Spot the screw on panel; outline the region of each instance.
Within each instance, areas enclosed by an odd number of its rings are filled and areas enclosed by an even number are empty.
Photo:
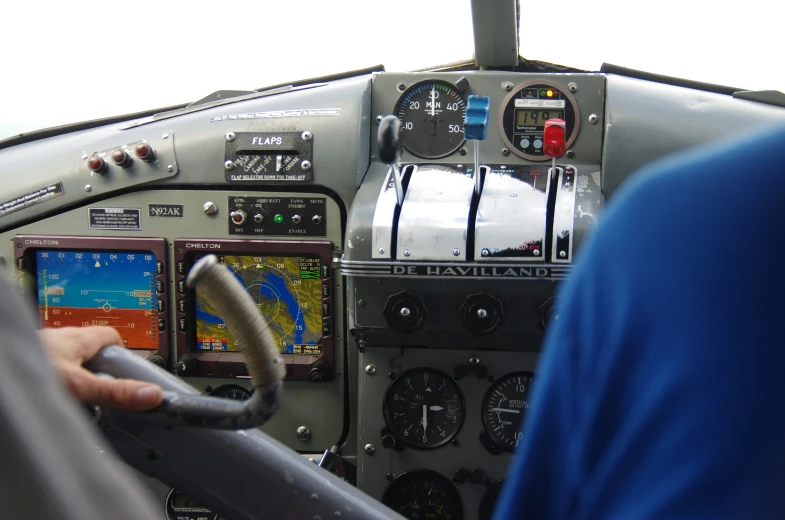
[[[203,207],[203,211],[206,215],[211,216],[212,216],[218,213],[218,207],[215,203],[211,201],[208,201],[204,203]]]
[[[376,365],[370,364],[365,367],[365,372],[369,375],[375,375],[377,371],[377,370],[375,366]]]
[[[559,255],[561,258],[565,258],[567,255],[566,251],[561,251],[560,250]]]
[[[501,86],[504,90],[509,92],[510,91],[514,88],[514,84],[510,82],[503,82],[501,85]]]
[[[453,255],[455,256],[459,256],[460,254],[460,250],[456,248],[456,249],[453,250]]]
[[[382,248],[379,248],[378,251],[379,254],[384,254],[385,252],[386,251]]]
[[[397,89],[402,92],[403,91],[405,90],[406,86],[403,82],[399,82],[397,85]]]
[[[86,192],[90,192],[92,188],[90,184],[86,184],[88,185],[85,185],[84,189]]]
[[[471,356],[468,360],[469,364],[474,365],[479,365],[480,363],[480,358],[476,356]]]
[[[82,159],[84,160],[88,158],[90,156],[86,153],[88,152],[83,152],[81,156]]]
[[[307,160],[303,160],[301,163],[301,169],[305,171],[307,171],[311,169],[311,162]]]
[[[481,308],[477,310],[476,314],[479,319],[486,319],[488,316],[488,312],[486,309],[482,308]]]
[[[372,444],[368,443],[370,444],[366,444],[364,447],[365,452],[369,455],[373,455],[375,452],[375,448]]]
[[[567,157],[571,158],[575,155],[573,150],[567,150],[566,155]]]
[[[230,142],[235,140],[236,135],[235,134],[234,132],[227,132],[225,136],[226,141]]]
[[[310,439],[311,437],[311,433],[309,429],[305,426],[301,426],[297,428],[296,433],[297,438],[301,441],[306,441]]]
[[[407,307],[401,307],[399,311],[400,316],[405,317],[409,317],[411,314],[411,310]]]
[[[578,87],[576,83],[572,82],[568,84],[568,88],[571,93],[574,93],[578,91]]]
[[[310,141],[313,137],[312,133],[311,132],[306,130],[302,132],[301,137],[303,141]]]
[[[162,139],[166,139],[170,136],[169,135],[168,133],[164,133],[162,136]]]
[[[392,473],[387,473],[386,476],[386,480],[389,482],[391,482],[395,479],[395,475]]]
[[[167,165],[167,171],[170,173],[174,172],[174,166],[172,164],[168,164],[170,165]]]
[[[407,248],[405,251],[404,249],[404,256],[408,257],[410,256],[410,252]]]
[[[508,156],[510,152],[509,149],[505,148],[503,148],[501,152],[503,156]]]
[[[383,116],[381,115],[377,115],[376,118],[376,124],[379,125],[383,119]]]
[[[459,154],[463,156],[467,155],[468,151],[467,151],[466,147],[462,147],[459,151]]]
[[[535,249],[533,252],[534,256],[538,256],[540,255],[540,251],[539,249]]]
[[[588,118],[589,123],[593,124],[593,125],[598,123],[599,121],[599,117],[595,114],[590,114]]]
[[[452,442],[453,446],[458,446],[460,444],[458,439],[457,438],[453,438]]]
[[[231,170],[234,168],[234,164],[233,161],[229,160],[227,160],[224,164],[225,169],[227,170]]]
[[[366,305],[366,301],[363,299],[359,299],[358,302],[358,306],[363,307],[367,306]]]

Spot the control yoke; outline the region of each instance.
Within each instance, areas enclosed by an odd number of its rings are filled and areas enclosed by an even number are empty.
[[[226,267],[220,264],[213,254],[200,259],[190,272],[186,281],[189,288],[196,289],[217,311],[237,339],[242,351],[248,371],[255,388],[251,398],[243,401],[201,396],[197,394],[185,394],[165,389],[163,404],[151,411],[137,414],[138,422],[174,426],[201,426],[217,429],[246,429],[260,426],[272,417],[277,408],[285,371],[285,366],[271,332],[251,297]],[[87,363],[86,367],[96,373],[107,374],[114,377],[140,378],[133,367],[137,365],[134,355],[119,347],[107,347]]]

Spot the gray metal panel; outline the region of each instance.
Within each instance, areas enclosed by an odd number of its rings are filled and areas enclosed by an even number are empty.
[[[84,189],[83,153],[104,150],[141,140],[159,142],[164,133],[174,134],[179,174],[175,177],[154,182],[166,186],[203,185],[229,185],[224,178],[224,161],[225,133],[233,132],[311,131],[314,137],[313,182],[296,184],[304,189],[312,185],[326,186],[337,193],[347,208],[367,168],[370,133],[369,107],[370,101],[370,82],[368,76],[333,82],[321,87],[233,103],[127,129],[128,122],[66,134],[17,146],[0,151],[0,179],[9,197],[32,192],[50,184],[63,182],[65,194],[40,204],[0,217],[0,228],[6,228],[45,213],[88,200],[97,194]],[[306,109],[339,109],[339,115],[326,116],[286,113]],[[101,180],[107,184],[107,191],[127,187],[122,175],[117,174]]]
[[[738,99],[725,95],[645,81],[621,76],[609,75],[607,79],[607,94],[602,185],[603,191],[608,198],[636,170],[650,162],[670,154],[695,146],[733,136],[741,136],[751,131],[785,121],[785,110],[781,108]]]
[[[518,65],[518,17],[516,0],[473,0],[471,4],[475,52],[475,62],[478,67],[513,66]]]
[[[421,349],[401,351],[397,349],[369,348],[360,356],[359,387],[360,447],[370,443],[377,449],[372,456],[363,451],[358,454],[358,486],[374,498],[380,499],[388,485],[386,474],[391,473],[397,475],[409,469],[427,468],[437,471],[450,478],[462,466],[470,470],[481,469],[492,482],[507,475],[507,466],[513,458],[511,454],[492,455],[479,443],[479,434],[482,429],[481,406],[483,398],[491,383],[472,374],[457,382],[465,398],[466,418],[457,436],[459,445],[448,444],[437,449],[424,451],[407,448],[400,452],[386,449],[381,444],[381,431],[385,424],[382,413],[383,396],[391,380],[387,375],[393,369],[399,373],[407,369],[426,366],[451,374],[455,366],[468,364],[468,358],[475,355],[495,379],[515,371],[535,371],[537,358],[536,354]],[[456,485],[462,496],[466,520],[477,520],[479,504],[486,486],[468,483]],[[375,375],[368,375],[363,368],[371,363],[377,368]]]
[[[0,257],[5,260],[6,269],[3,274],[19,284],[24,281],[28,286],[33,280],[19,279],[15,270],[12,237],[17,234],[138,237],[162,237],[167,239],[171,248],[175,238],[207,238],[222,239],[237,238],[228,234],[228,197],[247,195],[251,192],[212,190],[198,190],[148,191],[123,195],[82,208],[74,209],[59,215],[0,234]],[[262,429],[294,450],[321,452],[338,442],[344,432],[344,398],[346,390],[344,383],[345,350],[343,309],[345,308],[342,276],[336,263],[333,289],[335,314],[336,376],[335,381],[318,383],[304,382],[285,382],[281,408]],[[87,207],[111,207],[142,208],[142,225],[139,231],[88,230]],[[327,238],[336,244],[336,253],[340,253],[342,240],[340,211],[333,199],[327,198]],[[184,218],[149,217],[146,205],[151,204],[183,204]],[[224,384],[236,384],[250,389],[246,379],[183,378],[201,391],[208,385],[214,388]],[[175,356],[175,331],[173,325],[177,294],[171,289],[166,307],[169,314],[170,356]],[[303,424],[313,432],[310,441],[302,442],[295,437],[295,430]],[[216,216],[205,216],[201,206],[210,200],[220,208]],[[172,285],[175,278],[175,266],[170,253],[168,277]],[[280,192],[275,196],[305,196],[301,193]],[[271,237],[277,240],[301,240],[302,237],[283,237]],[[259,196],[269,195],[269,192],[254,192]]]
[[[419,167],[412,175],[399,216],[398,225],[397,260],[463,260],[467,258],[466,244],[468,232],[470,207],[475,185],[473,177],[462,171],[429,165]]]

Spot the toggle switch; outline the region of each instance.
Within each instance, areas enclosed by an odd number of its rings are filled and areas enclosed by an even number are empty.
[[[241,225],[245,223],[247,218],[246,212],[242,210],[235,210],[230,213],[230,217],[233,223],[237,225]]]

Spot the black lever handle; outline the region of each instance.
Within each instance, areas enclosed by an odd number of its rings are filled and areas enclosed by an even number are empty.
[[[388,115],[380,122],[377,134],[378,148],[378,154],[381,161],[386,164],[393,165],[397,163],[402,151],[402,127],[400,119],[393,115]]]
[[[201,426],[219,429],[246,429],[261,426],[272,416],[277,408],[285,367],[272,334],[254,302],[243,287],[224,265],[220,264],[213,254],[201,259],[190,272],[187,281],[189,287],[197,288],[223,318],[241,346],[249,373],[255,386],[255,391],[249,400],[237,401],[198,395],[188,392],[164,391],[164,401],[159,407],[148,412],[133,414],[139,422],[175,426]],[[161,372],[161,376],[175,377],[119,347],[107,347],[84,365],[92,371],[115,377],[132,377],[155,382],[160,379],[144,373],[152,370]],[[146,370],[142,370],[138,363],[143,363]]]

